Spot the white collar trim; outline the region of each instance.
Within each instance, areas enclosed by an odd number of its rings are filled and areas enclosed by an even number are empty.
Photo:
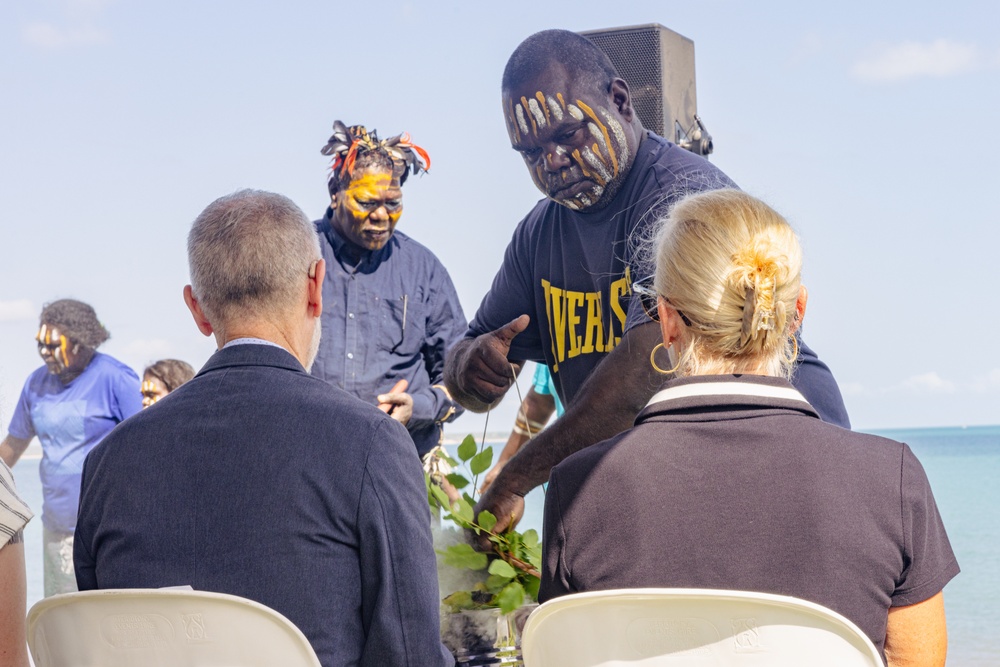
[[[656,393],[647,404],[647,407],[656,403],[671,400],[692,397],[725,395],[730,396],[753,396],[767,398],[798,401],[810,405],[801,393],[794,388],[786,387],[779,387],[755,383],[731,382],[707,382],[681,385],[664,389]]]

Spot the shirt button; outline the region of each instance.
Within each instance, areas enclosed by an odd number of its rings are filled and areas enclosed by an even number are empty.
[[[354,354],[350,352],[346,354],[348,359],[353,359]]]
[[[354,313],[349,313],[348,315],[349,319],[354,319]]]

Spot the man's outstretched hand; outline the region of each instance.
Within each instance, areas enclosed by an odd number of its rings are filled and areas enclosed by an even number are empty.
[[[496,330],[479,336],[475,339],[464,341],[457,346],[455,363],[451,363],[451,388],[458,388],[457,395],[466,399],[463,404],[471,399],[481,405],[465,405],[475,411],[482,411],[492,406],[502,398],[515,379],[508,356],[511,344],[515,337],[526,329],[530,322],[530,317],[524,314]]]
[[[507,491],[498,483],[493,483],[481,497],[474,510],[477,517],[484,510],[493,514],[497,520],[493,529],[493,533],[501,533],[516,526],[523,516],[525,506],[523,497]],[[486,534],[474,535],[469,534],[475,539],[473,546],[482,552],[491,552],[493,547]]]

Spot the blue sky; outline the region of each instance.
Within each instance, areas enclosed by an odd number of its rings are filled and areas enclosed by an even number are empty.
[[[657,22],[695,40],[699,112],[715,138],[713,161],[745,188],[785,214],[800,233],[806,253],[805,277],[811,296],[805,335],[840,380],[855,426],[866,428],[1000,423],[1000,354],[995,343],[1000,322],[994,270],[1000,238],[996,177],[1000,176],[1000,7],[988,2],[649,2],[571,3],[368,2],[360,9],[342,2],[46,0],[31,3],[6,1],[0,7],[0,423],[6,427],[24,379],[39,363],[33,339],[41,304],[67,295],[92,303],[113,336],[103,349],[137,369],[162,356],[177,356],[200,366],[214,348],[193,326],[180,298],[187,276],[184,242],[190,223],[210,200],[244,186],[279,191],[317,218],[326,206],[324,145],[334,119],[376,127],[385,137],[406,129],[434,160],[430,175],[407,182],[401,228],[434,250],[450,270],[470,318],[493,277],[514,226],[538,197],[519,158],[509,147],[500,111],[499,79],[507,57],[524,36],[549,27],[583,30]],[[490,431],[510,425],[516,396],[491,416]],[[482,417],[462,417],[451,433],[481,429]]]

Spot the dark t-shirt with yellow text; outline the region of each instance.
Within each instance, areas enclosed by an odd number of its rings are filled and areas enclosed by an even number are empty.
[[[510,360],[546,363],[563,403],[568,407],[589,375],[632,327],[649,321],[631,290],[632,283],[653,274],[654,265],[647,250],[660,220],[672,204],[689,193],[737,186],[713,164],[649,132],[638,148],[636,158],[622,188],[608,207],[592,213],[578,212],[543,198],[517,227],[505,254],[503,263],[465,336],[473,337],[496,330],[522,314],[531,316],[531,326],[513,340],[509,355]],[[839,388],[830,370],[799,337],[799,357],[792,382],[825,421],[850,429],[849,419]]]
[[[541,200],[518,226],[504,256],[504,262],[470,326],[468,337],[493,331],[526,312],[532,319],[529,328],[514,339],[509,356],[513,360],[531,360],[548,365],[562,400],[569,403],[597,364],[619,343],[626,330],[647,320],[632,294],[631,283],[653,273],[652,264],[645,260],[644,243],[670,204],[688,193],[736,185],[711,163],[650,133],[638,148],[636,159],[624,184],[610,205],[595,213],[577,212],[547,199]]]

